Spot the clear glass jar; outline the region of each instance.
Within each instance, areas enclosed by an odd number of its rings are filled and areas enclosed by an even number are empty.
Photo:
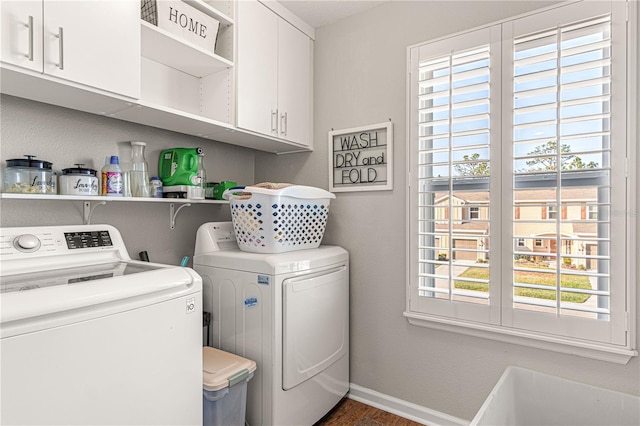
[[[3,172],[3,192],[8,193],[39,194],[57,194],[56,176],[52,168],[52,163],[47,161],[40,160],[36,160],[34,155],[25,155],[26,159],[12,159],[6,160],[7,165]]]

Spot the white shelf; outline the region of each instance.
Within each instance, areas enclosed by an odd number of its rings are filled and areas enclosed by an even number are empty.
[[[120,197],[98,196],[85,196],[63,195],[33,194],[2,193],[0,195],[1,199],[35,200],[74,201],[82,201],[97,202],[101,201],[110,202],[140,202],[163,203],[183,204],[187,203],[192,204],[228,204],[229,202],[225,200],[197,199],[167,198]]]
[[[91,224],[91,217],[95,208],[101,205],[105,205],[109,202],[138,202],[169,204],[169,223],[170,229],[175,229],[175,224],[177,216],[181,209],[188,207],[194,204],[216,204],[221,205],[230,203],[225,200],[192,199],[170,198],[121,197],[95,196],[52,195],[44,194],[28,194],[0,193],[0,199],[32,200],[69,201],[79,201],[83,203],[83,224]],[[94,204],[92,208],[92,201]]]
[[[171,33],[149,23],[141,20],[141,42],[142,56],[157,62],[199,78],[233,67],[233,62],[212,52],[177,38]]]
[[[203,1],[199,0],[183,0],[189,5],[210,16],[219,21],[221,25],[234,25],[234,20],[230,17],[213,7],[209,4]]]

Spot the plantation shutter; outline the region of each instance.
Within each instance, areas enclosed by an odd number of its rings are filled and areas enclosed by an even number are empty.
[[[535,28],[537,22],[549,22],[549,12],[522,19],[513,24],[514,36],[511,50],[513,79],[512,94],[512,178],[511,210],[521,207],[520,217],[513,216],[511,233],[514,241],[532,236],[543,241],[542,250],[527,247],[515,249],[509,274],[513,289],[508,298],[505,319],[513,325],[586,338],[597,337],[614,341],[622,337],[612,335],[611,314],[613,263],[612,251],[613,225],[611,221],[612,187],[619,185],[624,188],[624,181],[613,182],[612,175],[613,161],[619,157],[613,142],[612,115],[612,67],[620,66],[612,61],[611,11],[605,10],[595,16],[591,13],[583,19],[584,5],[563,9],[563,14],[553,17],[558,26]],[[586,202],[598,205],[597,220],[585,220],[581,209]],[[531,208],[543,210],[542,219],[537,220],[526,211]],[[587,327],[575,327],[586,320],[592,320]]]
[[[490,311],[490,283],[489,242],[493,237],[490,224],[491,218],[489,197],[491,157],[491,83],[498,84],[500,74],[492,62],[492,42],[499,41],[499,26],[455,37],[441,50],[428,46],[420,48],[413,59],[416,68],[415,83],[419,89],[414,103],[418,116],[416,140],[418,180],[415,194],[417,217],[414,223],[418,238],[416,261],[417,268],[416,295],[412,300],[417,310],[425,310],[427,304],[430,312],[446,314],[454,309],[465,318],[488,322],[492,321]],[[462,264],[477,266],[468,276],[454,274]],[[477,219],[471,220],[471,210],[477,211]],[[500,53],[498,46],[493,54]]]
[[[576,2],[485,28],[410,48],[409,134],[408,241],[409,264],[406,318],[413,324],[496,333],[561,346],[573,346],[629,354],[627,315],[628,269],[628,218],[611,219],[628,205],[626,168],[627,136],[627,79],[625,2]]]

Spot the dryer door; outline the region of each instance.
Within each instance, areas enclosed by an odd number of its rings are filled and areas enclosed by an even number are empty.
[[[343,266],[329,270],[288,279],[283,282],[283,389],[288,390],[321,372],[348,352],[349,286],[347,266]]]

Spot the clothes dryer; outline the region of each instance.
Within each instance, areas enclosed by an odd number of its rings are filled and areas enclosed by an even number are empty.
[[[338,246],[321,246],[317,248],[277,254],[262,254],[242,252],[238,249],[231,221],[202,224],[197,233],[193,268],[203,277],[203,308],[212,314],[209,338],[212,346],[255,361],[258,365],[253,379],[248,383],[247,406],[247,422],[250,426],[263,425],[312,425],[334,407],[349,390],[349,261],[347,252]]]

